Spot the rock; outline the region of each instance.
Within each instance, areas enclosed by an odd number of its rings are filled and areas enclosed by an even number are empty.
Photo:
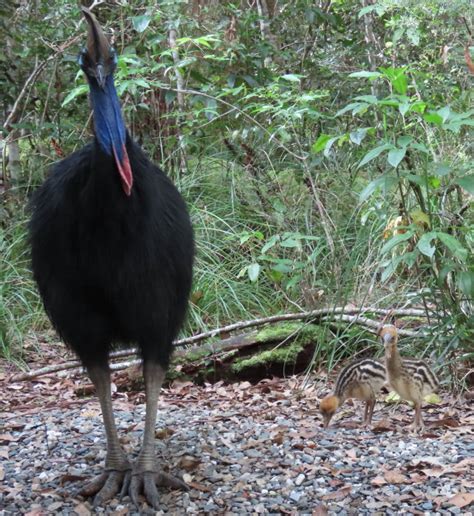
[[[304,482],[305,478],[306,478],[304,474],[299,474],[295,481],[295,485],[298,486],[299,486]]]

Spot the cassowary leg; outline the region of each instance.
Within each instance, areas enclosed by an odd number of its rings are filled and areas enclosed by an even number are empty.
[[[142,490],[148,503],[157,510],[159,503],[159,498],[157,486],[165,486],[174,489],[181,489],[188,490],[187,485],[181,480],[161,471],[156,461],[155,454],[155,431],[158,397],[165,374],[165,370],[158,363],[144,362],[144,374],[146,394],[146,413],[145,426],[142,447],[133,470],[130,488],[130,496],[133,502],[138,506],[138,495]]]
[[[114,419],[111,396],[111,390],[110,371],[105,367],[95,366],[91,366],[87,368],[90,377],[95,387],[100,402],[107,441],[107,452],[105,464],[105,472],[101,475],[93,480],[82,489],[80,494],[84,496],[91,496],[96,495],[93,503],[95,507],[112,498],[118,493],[123,486],[128,486],[130,482],[131,472],[131,466],[119,442]]]
[[[414,431],[419,433],[423,431],[424,429],[424,424],[421,411],[421,403],[419,403],[415,402],[415,413],[414,420],[412,426],[412,427]]]

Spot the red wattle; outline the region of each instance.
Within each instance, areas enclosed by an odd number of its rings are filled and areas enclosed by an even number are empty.
[[[123,190],[127,196],[130,196],[133,183],[133,177],[129,159],[128,154],[126,150],[125,143],[122,147],[122,160],[120,160],[114,146],[113,151],[116,164],[121,178]]]

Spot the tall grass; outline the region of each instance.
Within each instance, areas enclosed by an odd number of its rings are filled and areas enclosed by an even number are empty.
[[[21,212],[19,221],[15,221],[5,229],[0,228],[0,254],[2,258],[0,262],[0,352],[3,357],[10,358],[14,355],[18,356],[22,349],[23,341],[28,333],[43,328],[46,320],[39,297],[31,277],[29,262],[29,255],[27,238],[26,217]]]

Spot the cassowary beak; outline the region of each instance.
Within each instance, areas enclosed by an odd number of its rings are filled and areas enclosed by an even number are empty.
[[[107,76],[112,73],[115,65],[113,52],[109,43],[100,25],[90,10],[84,7],[80,8],[88,24],[88,34],[86,51],[87,61],[84,65],[86,73],[95,77],[100,88],[104,90]]]

